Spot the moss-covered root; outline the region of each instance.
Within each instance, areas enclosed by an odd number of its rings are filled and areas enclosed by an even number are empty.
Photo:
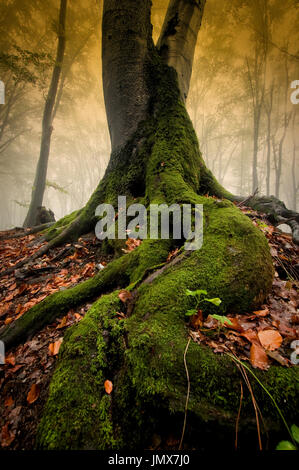
[[[38,446],[47,449],[104,449],[145,446],[153,432],[161,430],[170,415],[179,416],[178,423],[182,423],[186,394],[186,379],[183,358],[187,340],[187,329],[185,313],[192,306],[190,297],[185,295],[185,289],[205,288],[210,296],[218,296],[222,299],[221,312],[244,311],[262,301],[271,285],[272,277],[271,259],[266,241],[260,232],[229,202],[222,203],[207,198],[204,243],[202,249],[179,257],[181,262],[170,264],[135,286],[135,303],[132,315],[124,321],[117,319],[116,313],[125,307],[119,304],[117,292],[101,298],[91,309],[80,323],[74,327],[65,339],[58,366],[50,388],[50,395],[39,430]],[[191,382],[191,392],[189,408],[192,413],[194,426],[192,430],[196,435],[204,422],[214,422],[233,431],[238,406],[240,374],[229,358],[217,356],[210,350],[191,342],[187,358]],[[298,404],[296,394],[298,375],[296,369],[285,369],[272,367],[269,372],[258,374],[288,416]],[[272,405],[258,387],[253,388],[264,414],[269,420],[273,429],[280,424]],[[249,394],[244,399],[243,407],[251,418],[243,422],[247,425],[255,423]],[[106,379],[111,380],[115,385],[111,398],[104,393],[103,384]],[[214,306],[207,304],[204,308],[205,313],[211,312]],[[144,247],[149,256],[149,248]]]
[[[122,446],[118,441],[117,433],[112,424],[112,396],[105,393],[104,383],[107,379],[114,383],[113,368],[122,366],[124,345],[123,338],[123,320],[118,320],[116,314],[121,308],[117,292],[103,297],[96,302],[81,322],[67,332],[59,354],[59,363],[54,374],[50,387],[50,395],[44,411],[44,416],[38,428],[37,444],[39,448],[68,450],[73,449],[110,449]]]
[[[117,287],[124,287],[131,283],[136,282],[151,268],[166,261],[171,242],[167,240],[161,242],[153,240],[146,240],[139,248],[132,252],[114,260],[107,267],[92,278],[72,288],[51,295],[29,310],[22,316],[14,322],[3,329],[0,334],[0,338],[5,344],[7,350],[11,347],[16,345],[31,336],[45,326],[75,307],[104,293],[109,292]]]
[[[188,336],[184,313],[190,300],[182,294],[186,286],[192,287],[193,259],[194,255],[165,270],[150,283],[144,282],[139,288],[133,315],[124,321],[116,314],[124,308],[118,297],[118,292],[101,297],[92,307],[81,322],[69,330],[60,351],[59,361],[50,386],[49,396],[38,431],[37,447],[44,449],[101,449],[146,448],[155,432],[161,434],[174,433],[179,437],[182,427],[187,385],[183,358]],[[187,431],[186,435],[195,446],[203,442],[203,438],[216,424],[219,435],[213,436],[214,442],[225,431],[229,431],[233,443],[235,423],[239,402],[240,374],[236,366],[228,357],[216,355],[209,349],[191,342],[187,355],[187,361],[191,385]],[[297,419],[293,412],[298,409],[298,368],[271,367],[268,372],[255,372],[273,396],[287,418]],[[270,431],[283,428],[270,399],[257,384],[252,381],[253,389]],[[255,418],[250,395],[245,390],[240,427],[241,434],[245,430],[246,435],[255,429]],[[104,383],[109,379],[114,385],[112,395],[105,394]]]

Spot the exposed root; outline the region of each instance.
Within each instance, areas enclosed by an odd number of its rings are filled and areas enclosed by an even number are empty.
[[[91,300],[118,287],[125,287],[132,283],[136,284],[140,279],[140,282],[151,267],[160,263],[165,262],[170,245],[169,240],[162,243],[147,241],[140,247],[134,251],[112,261],[107,267],[92,278],[72,288],[51,295],[30,309],[13,323],[5,327],[0,333],[0,338],[5,344],[7,350],[11,347],[28,338],[45,326],[53,321],[58,317],[62,316],[70,310],[86,301]]]

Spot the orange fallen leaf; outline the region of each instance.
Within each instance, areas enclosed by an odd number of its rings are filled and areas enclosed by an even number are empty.
[[[247,330],[247,331],[242,333],[241,336],[246,338],[249,342],[258,344],[259,346],[260,344],[257,334],[254,330]]]
[[[198,310],[196,314],[191,316],[190,322],[192,327],[195,329],[199,328],[203,326],[203,314],[202,310]]]
[[[120,300],[124,303],[131,299],[132,298],[132,294],[128,291],[124,290],[121,290],[119,294],[119,296]]]
[[[13,318],[9,317],[10,318],[5,319],[4,324],[7,325],[13,322]]]
[[[56,342],[50,344],[49,347],[49,354],[53,356],[57,355],[59,352],[60,347],[63,341],[63,338],[59,338]]]
[[[113,385],[111,381],[107,380],[106,380],[104,384],[104,387],[107,394],[111,394],[112,390],[113,390]]]
[[[15,438],[15,433],[12,431],[8,429],[8,423],[2,427],[1,436],[1,446],[3,447],[7,447],[12,443]]]
[[[170,252],[168,256],[166,261],[168,262],[174,257],[175,257],[179,250],[177,247],[176,249]]]
[[[255,311],[253,312],[256,316],[263,317],[267,316],[269,313],[269,309],[267,308],[263,310]]]
[[[230,321],[230,323],[225,322],[224,325],[226,328],[234,330],[239,332],[243,332],[244,330],[242,326],[240,324],[237,318],[233,317],[228,317]]]
[[[5,364],[9,364],[13,366],[15,366],[16,359],[15,358],[12,354],[8,354],[10,355],[6,356],[5,360]]]
[[[68,317],[66,316],[62,318],[62,319],[56,328],[57,329],[61,329],[65,327],[67,323]]]
[[[139,246],[143,242],[139,239],[128,238],[128,239],[125,243],[127,247],[127,249],[124,249],[122,250],[126,253],[128,253],[132,251]]]
[[[282,343],[282,337],[278,331],[276,330],[264,330],[258,332],[258,336],[260,341],[262,345],[266,350],[273,351],[279,348]]]
[[[27,402],[30,404],[34,403],[39,397],[40,393],[40,386],[37,384],[33,384],[27,396]]]
[[[10,396],[5,399],[5,404],[4,402],[5,407],[9,407],[13,405],[14,403],[14,401],[12,397]]]
[[[269,363],[267,355],[264,349],[260,346],[258,344],[252,343],[250,351],[250,361],[253,367],[258,368],[264,370],[268,369],[269,365]]]

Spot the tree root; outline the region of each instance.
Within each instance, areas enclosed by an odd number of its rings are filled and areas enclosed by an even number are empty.
[[[176,433],[180,436],[185,410],[186,394],[186,379],[183,359],[187,338],[187,327],[184,314],[190,306],[190,298],[184,294],[186,288],[205,287],[211,295],[218,295],[223,299],[224,311],[239,303],[244,295],[236,283],[245,263],[252,258],[252,247],[248,247],[248,258],[242,262],[233,258],[231,262],[238,271],[228,279],[229,267],[220,261],[226,249],[218,246],[219,260],[215,259],[216,266],[208,267],[211,263],[211,250],[215,250],[214,240],[210,238],[215,231],[215,220],[211,214],[205,250],[191,253],[186,257],[180,254],[154,276],[148,276],[134,287],[134,307],[129,317],[125,305],[119,301],[118,291],[103,296],[95,302],[82,321],[68,330],[60,350],[58,364],[51,383],[49,397],[38,431],[37,448],[50,450],[67,449],[132,449],[147,448],[154,433]],[[233,432],[235,427],[235,406],[238,401],[240,375],[229,358],[217,355],[206,347],[190,342],[187,362],[190,379],[190,399],[188,405],[188,436],[193,435],[194,441],[216,421],[218,432]],[[293,416],[295,404],[298,375],[296,368],[282,369],[274,366],[265,374],[256,372],[282,407],[287,417]],[[279,429],[280,425],[271,404],[267,402],[262,390],[254,384],[254,392],[272,429]],[[250,396],[244,396],[243,409],[247,419],[240,424],[241,431],[246,427],[246,433],[254,432],[255,423]],[[113,384],[112,395],[105,394],[104,381],[109,379]],[[241,244],[250,242],[250,235],[245,241],[244,232],[238,235]],[[118,319],[119,310],[127,314],[125,319]],[[249,272],[257,267],[253,259],[252,265],[247,267]],[[233,297],[234,301],[226,295],[229,291]],[[231,217],[231,211],[227,216],[227,222]],[[282,387],[277,387],[278,380]]]
[[[52,294],[41,302],[30,309],[13,323],[3,328],[0,334],[0,338],[5,344],[7,350],[12,347],[27,339],[48,324],[54,321],[56,318],[64,315],[71,309],[104,293],[106,293],[117,287],[125,287],[131,283],[137,283],[142,281],[143,277],[147,274],[149,269],[155,265],[165,262],[171,245],[169,241],[162,243],[153,242],[149,240],[144,243],[144,245],[129,253],[109,263],[107,267],[92,278],[87,280],[72,288]]]

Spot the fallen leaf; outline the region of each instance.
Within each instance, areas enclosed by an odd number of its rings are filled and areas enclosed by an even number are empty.
[[[59,338],[56,342],[50,344],[49,347],[49,354],[52,356],[58,355],[60,347],[63,341],[63,338]]]
[[[242,326],[240,324],[237,318],[233,317],[227,317],[230,321],[232,323],[229,323],[225,322],[224,325],[226,328],[234,330],[239,332],[243,332],[244,331]]]
[[[9,407],[13,405],[14,403],[14,401],[12,397],[10,396],[5,399],[5,404],[4,402],[5,407]]]
[[[34,403],[39,397],[40,393],[40,386],[37,384],[33,384],[27,396],[27,402],[30,404]]]
[[[289,366],[289,360],[285,358],[280,354],[279,355],[278,351],[266,351],[267,355],[272,359],[276,361],[283,366]]]
[[[258,332],[258,336],[260,341],[262,345],[266,350],[273,351],[277,349],[281,346],[283,338],[277,330],[264,330]]]
[[[258,344],[259,346],[260,344],[257,334],[254,330],[247,330],[246,332],[242,333],[242,335],[241,336],[246,338],[249,342]]]
[[[176,256],[179,250],[177,247],[176,249],[170,252],[168,256],[166,261],[169,262],[172,258]]]
[[[61,329],[65,327],[67,323],[68,318],[67,317],[67,316],[63,317],[62,319],[56,328],[57,329]]]
[[[192,327],[195,329],[199,328],[203,326],[203,314],[202,310],[198,310],[196,314],[191,316],[190,322]]]
[[[10,354],[7,356],[6,356],[5,360],[5,364],[9,364],[10,365],[15,366],[16,359],[15,358],[12,353]]]
[[[12,443],[15,438],[15,433],[8,428],[8,423],[2,427],[1,438],[1,443],[2,447],[7,447]]]
[[[119,297],[122,302],[125,303],[132,298],[132,296],[131,292],[130,292],[126,290],[121,290],[119,294]]]
[[[113,389],[113,385],[111,381],[107,380],[106,380],[104,384],[105,390],[107,394],[111,394],[111,393]]]
[[[125,251],[123,252],[128,253],[132,251],[139,246],[142,242],[142,240],[138,239],[128,238],[128,239],[125,243],[127,247],[127,249],[123,249],[122,251]]]
[[[264,370],[268,369],[269,365],[269,363],[267,355],[264,349],[260,346],[254,343],[252,343],[250,351],[250,361],[253,367],[258,368]]]
[[[255,311],[253,312],[256,316],[263,317],[267,316],[269,313],[269,309],[267,308],[263,310]]]

